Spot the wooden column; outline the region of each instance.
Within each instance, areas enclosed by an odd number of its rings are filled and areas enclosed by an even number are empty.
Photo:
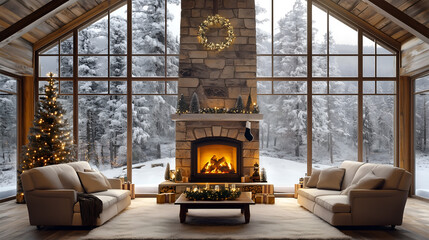
[[[27,138],[29,131],[32,126],[33,121],[34,117],[34,112],[35,108],[34,107],[35,103],[34,90],[35,87],[33,77],[24,77],[22,81],[22,105],[21,107],[22,111],[21,116],[22,116],[21,123],[22,131],[20,131],[20,137],[19,135],[20,143],[24,145],[28,143],[28,139]],[[19,148],[22,146],[18,146]]]
[[[413,115],[412,106],[412,82],[410,77],[402,76],[399,79],[398,93],[399,103],[398,109],[399,113],[399,162],[398,166],[412,172],[412,154],[413,153],[412,144],[413,139],[412,138],[412,113]]]

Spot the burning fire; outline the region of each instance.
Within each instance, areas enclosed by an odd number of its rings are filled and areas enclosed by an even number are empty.
[[[211,174],[216,173],[216,174],[221,173],[235,173],[235,170],[231,164],[231,163],[227,161],[225,157],[222,157],[219,159],[218,160],[216,155],[212,155],[214,156],[208,161],[206,163],[203,167],[200,172],[203,173],[207,174]]]

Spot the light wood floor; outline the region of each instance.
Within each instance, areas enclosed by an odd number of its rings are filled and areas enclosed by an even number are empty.
[[[27,209],[25,204],[17,204],[13,201],[0,203],[0,239],[4,240],[13,239],[27,240],[28,239],[50,239],[54,240],[61,239],[79,239],[87,234],[92,229],[77,227],[47,228],[38,231],[35,226],[30,226],[28,218]],[[354,239],[429,239],[429,202],[413,198],[409,198],[405,209],[403,225],[397,226],[394,231],[386,227],[374,227],[368,228],[356,227],[338,228],[344,233],[350,236]]]

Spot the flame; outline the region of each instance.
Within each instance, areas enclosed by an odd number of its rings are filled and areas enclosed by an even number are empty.
[[[198,163],[199,173],[204,174],[215,174],[236,173],[235,166],[236,168],[237,154],[237,148],[232,146],[217,144],[213,144],[211,145],[207,145],[198,147]]]
[[[235,170],[230,162],[224,157],[222,157],[218,159],[216,155],[212,155],[214,156],[208,161],[206,163],[203,167],[200,172],[203,173],[207,174],[211,174],[216,173],[214,174],[225,173],[235,173]]]

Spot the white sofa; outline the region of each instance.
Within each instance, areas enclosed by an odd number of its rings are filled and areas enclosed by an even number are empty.
[[[84,172],[85,169],[91,169],[90,165],[86,162],[82,161],[80,162],[75,162],[35,168],[24,172],[21,176],[23,188],[31,225],[42,226],[78,226],[82,225],[80,205],[77,199],[77,192],[84,192],[78,176],[77,171]],[[112,187],[106,191],[92,193],[102,201],[103,205],[102,212],[97,220],[97,227],[116,215],[130,205],[131,201],[130,190],[121,190],[121,183],[119,179],[107,179]]]
[[[298,203],[305,208],[334,226],[362,226],[391,225],[392,227],[402,224],[403,213],[412,179],[412,174],[402,169],[388,165],[365,163],[350,161],[345,161],[338,167],[346,170],[341,184],[341,190],[329,190],[314,188],[303,188],[298,190]],[[352,184],[356,183],[370,172],[376,176],[384,179],[384,183],[380,189],[353,189],[347,194],[341,194],[341,192]]]

